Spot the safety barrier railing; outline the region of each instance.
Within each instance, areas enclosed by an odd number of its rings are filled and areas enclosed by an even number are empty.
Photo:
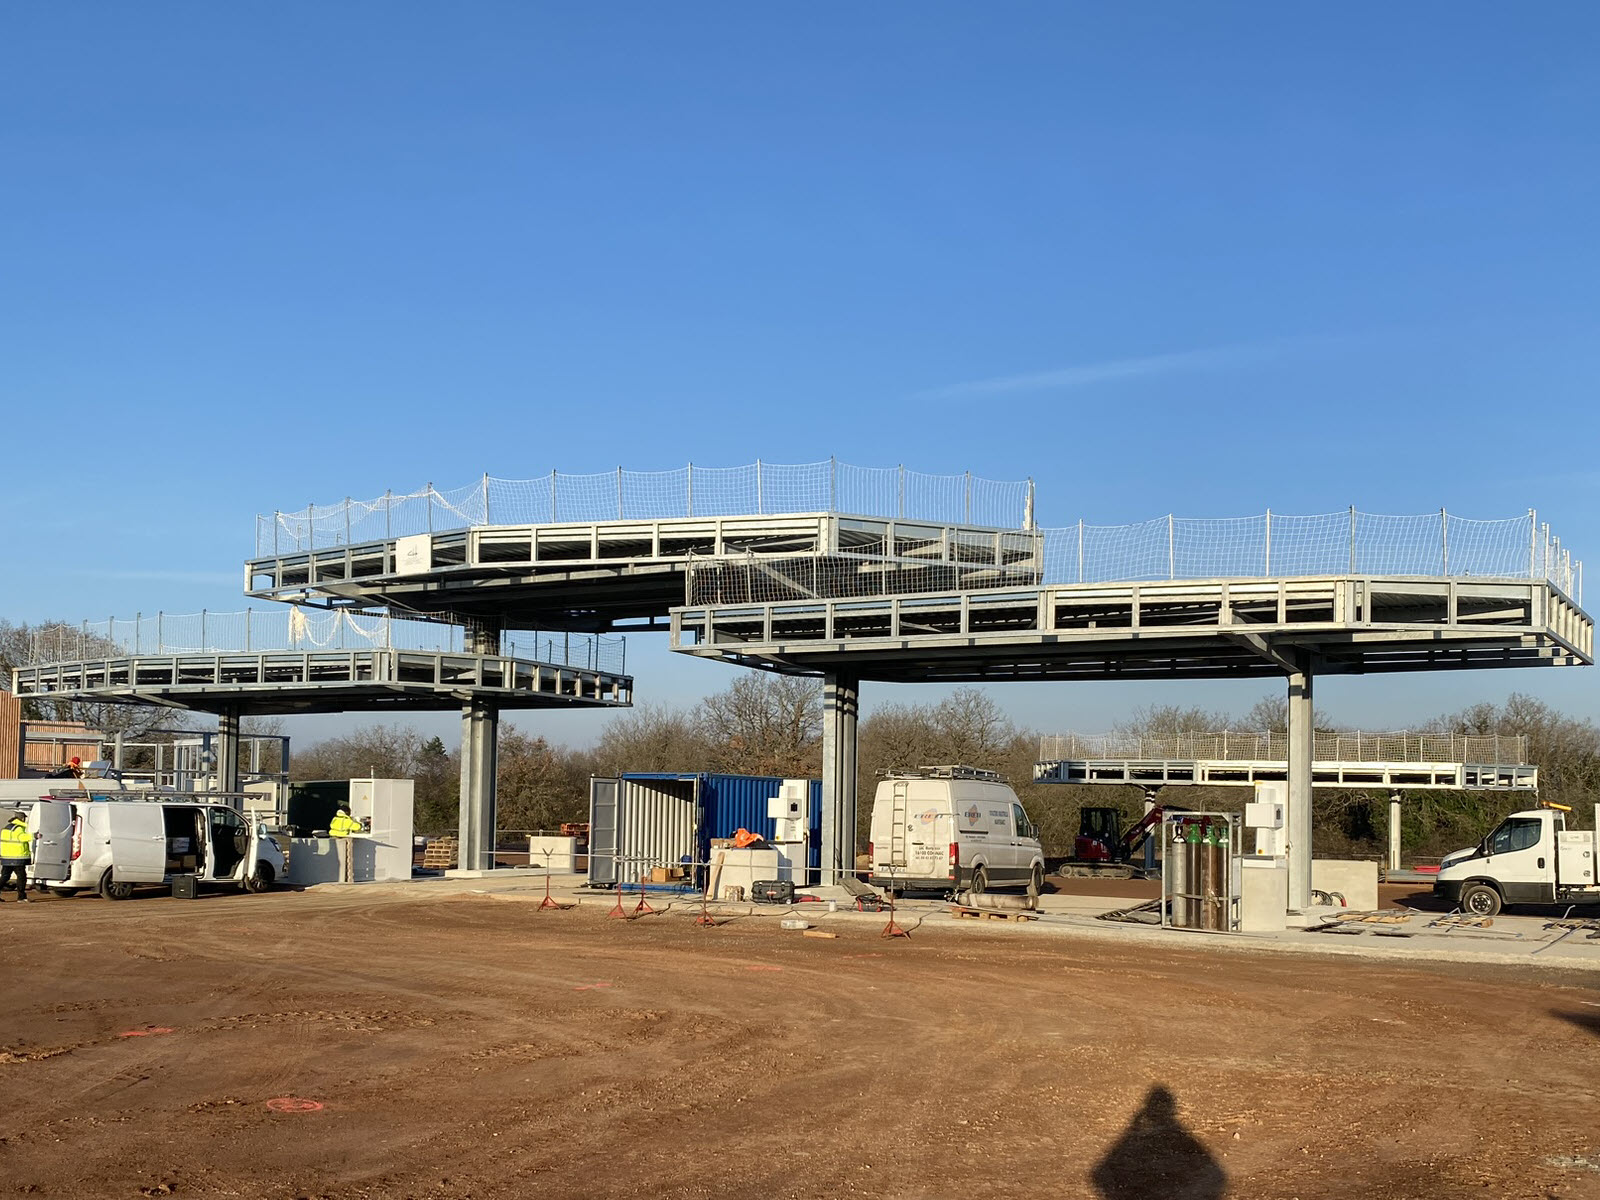
[[[1201,519],[1167,516],[1132,524],[1099,527],[1086,523],[1045,529],[1045,583],[1152,581],[1170,579],[1359,575],[1510,578],[1548,580],[1582,604],[1582,566],[1530,509],[1524,516],[1487,520],[1458,517],[1445,511],[1414,515],[1382,515],[1350,510],[1314,515],[1263,514],[1239,518]]]
[[[485,475],[476,483],[440,490],[431,483],[418,490],[263,514],[256,517],[255,558],[475,526],[822,512],[848,513],[1015,529],[1030,524],[1033,481],[994,481],[963,474],[928,474],[897,467],[859,467],[831,460],[806,464],[757,463],[733,467],[688,466],[666,471],[617,470],[591,474],[552,473],[531,479],[502,479]]]
[[[1113,760],[1288,761],[1289,747],[1287,733],[1272,731],[1254,732],[1224,731],[1216,732],[1188,732],[1167,736],[1108,734],[1066,734],[1041,736],[1039,754],[1040,761]],[[1350,732],[1320,732],[1314,733],[1313,760],[1329,762],[1429,762],[1516,765],[1527,764],[1528,744],[1526,735],[1489,734],[1477,735],[1398,732],[1382,733]]]
[[[276,651],[380,648],[446,653],[467,653],[461,625],[335,610],[275,606],[269,609],[175,614],[163,612],[35,628],[29,640],[26,666],[130,655],[246,653]],[[501,636],[499,654],[550,664],[620,674],[627,672],[625,639],[582,633],[512,631]]]

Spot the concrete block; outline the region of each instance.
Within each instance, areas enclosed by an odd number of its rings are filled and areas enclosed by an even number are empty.
[[[752,894],[754,882],[778,880],[785,877],[780,874],[780,856],[778,851],[770,849],[730,849],[712,849],[711,858],[714,865],[720,856],[723,860],[718,885],[719,895],[729,887],[743,887],[746,896]]]
[[[1277,862],[1257,863],[1246,861],[1241,869],[1240,932],[1276,932],[1286,929],[1288,869]]]
[[[1355,860],[1312,860],[1311,887],[1317,891],[1342,894],[1346,902],[1345,907],[1352,910],[1368,911],[1378,909],[1378,863]]]
[[[533,867],[548,867],[549,871],[569,874],[577,872],[577,839],[573,837],[549,836],[530,836],[529,841],[529,865]]]

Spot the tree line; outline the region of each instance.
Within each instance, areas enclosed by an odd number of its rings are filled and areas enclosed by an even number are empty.
[[[588,779],[632,772],[704,772],[815,778],[821,771],[821,687],[815,680],[748,672],[719,692],[689,706],[644,705],[611,719],[591,747],[563,747],[507,724],[501,730],[498,768],[499,826],[502,832],[544,830],[588,818]],[[1070,855],[1082,807],[1113,807],[1134,821],[1143,810],[1139,787],[1042,785],[1031,782],[1040,735],[1017,725],[981,689],[960,686],[935,704],[885,704],[860,721],[858,755],[858,834],[864,846],[874,789],[882,771],[954,762],[998,771],[1010,781],[1038,826],[1047,855]],[[397,725],[373,725],[295,753],[293,769],[296,779],[356,777],[369,774],[416,779],[418,832],[453,833],[458,817],[459,759],[441,740]],[[1418,722],[1412,733],[1527,735],[1530,760],[1540,768],[1541,798],[1581,808],[1600,794],[1600,733],[1590,722],[1565,715],[1536,698],[1515,693],[1503,704],[1484,703]],[[1532,804],[1524,794],[1418,791],[1407,793],[1403,808],[1403,849],[1407,856],[1434,856],[1477,841],[1505,812]],[[1314,833],[1320,853],[1374,857],[1385,853],[1388,791],[1318,789],[1314,794]],[[1241,715],[1183,706],[1149,706],[1112,727],[1113,734],[1151,736],[1229,729],[1254,732],[1286,730],[1287,703],[1272,695]],[[1168,787],[1161,799],[1184,808],[1230,811],[1239,809],[1251,793],[1245,788]]]

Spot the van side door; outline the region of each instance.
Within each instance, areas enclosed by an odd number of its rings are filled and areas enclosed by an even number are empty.
[[[1012,806],[1016,853],[1020,873],[1019,878],[1030,879],[1034,857],[1039,851],[1036,830],[1020,802],[1014,802]]]
[[[139,802],[112,802],[105,805],[112,862],[113,882],[162,883],[166,876],[166,838],[161,804]]]
[[[71,801],[38,800],[29,812],[28,831],[36,836],[33,845],[33,862],[29,872],[32,879],[46,882],[67,880],[70,872],[72,836],[74,813]]]

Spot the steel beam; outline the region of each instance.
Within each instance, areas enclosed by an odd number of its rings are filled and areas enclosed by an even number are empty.
[[[238,792],[240,788],[239,757],[240,735],[240,710],[238,704],[229,704],[221,707],[218,716],[218,731],[216,743],[216,770],[217,790],[226,793]]]
[[[859,678],[842,673],[829,673],[823,679],[823,789],[822,806],[821,885],[833,884],[855,869],[857,760],[857,732],[859,705]]]
[[[1286,817],[1288,852],[1288,905],[1291,911],[1304,912],[1311,905],[1313,759],[1314,733],[1312,656],[1306,651],[1296,651],[1296,670],[1288,676],[1288,803]]]

